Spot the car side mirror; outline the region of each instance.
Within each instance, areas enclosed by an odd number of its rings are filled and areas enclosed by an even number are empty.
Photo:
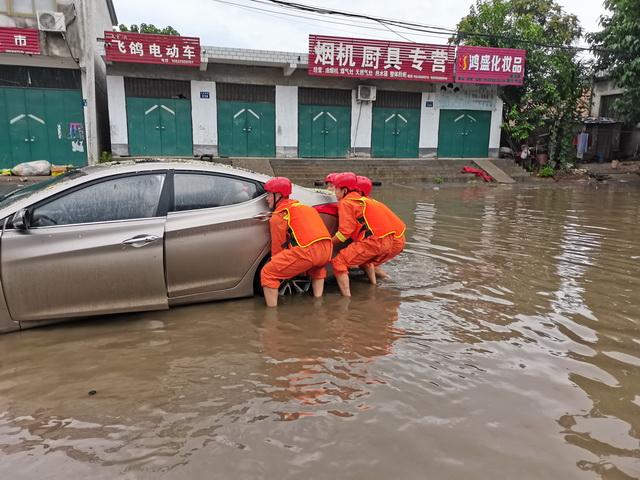
[[[13,216],[12,223],[14,229],[25,232],[29,230],[29,212],[25,209],[18,210]]]

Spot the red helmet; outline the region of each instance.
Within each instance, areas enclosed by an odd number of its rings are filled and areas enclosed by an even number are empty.
[[[326,175],[325,180],[324,179],[325,184],[332,184],[334,180],[336,175],[338,175],[338,174],[334,172],[335,173],[330,173]]]
[[[267,192],[274,193],[280,193],[284,197],[289,197],[292,191],[292,183],[288,178],[284,177],[273,177],[265,183],[264,187]]]
[[[357,176],[352,172],[345,172],[334,175],[336,176],[333,179],[333,184],[337,189],[346,188],[347,190],[352,191],[357,189]]]
[[[357,189],[365,196],[369,196],[372,190],[373,184],[372,186],[372,182],[368,177],[362,176],[357,176]]]

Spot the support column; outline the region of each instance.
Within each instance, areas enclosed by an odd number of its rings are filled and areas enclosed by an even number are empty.
[[[95,52],[95,43],[94,22],[90,20],[95,19],[95,13],[94,2],[84,2],[80,3],[81,13],[80,18],[84,19],[81,29],[82,35],[81,44],[83,48],[83,53],[80,59],[82,92],[84,103],[85,138],[87,162],[90,166],[98,162],[99,154],[98,150],[97,113],[95,67],[94,50]]]
[[[419,150],[419,158],[433,158],[437,156],[438,137],[439,125],[439,109],[436,92],[422,92],[420,123]]]
[[[351,126],[351,156],[370,158],[371,156],[372,118],[372,102],[363,102],[357,100],[357,90],[352,90]]]
[[[294,86],[276,86],[275,99],[276,121],[276,157],[294,158],[298,156],[298,87]]]
[[[217,108],[216,91],[216,87],[215,82],[205,81],[191,81],[191,105],[193,144],[193,149],[194,155],[207,155],[218,156]]]
[[[501,131],[503,108],[503,100],[497,96],[496,93],[494,108],[492,112],[491,121],[489,145],[489,157],[494,158],[498,158],[499,154]]]
[[[107,89],[111,144],[112,151],[113,155],[125,156],[129,155],[128,136],[128,131],[124,77],[120,76],[107,76]]]

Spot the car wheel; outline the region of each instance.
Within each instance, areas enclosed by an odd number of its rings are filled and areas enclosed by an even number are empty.
[[[304,294],[309,292],[311,288],[311,280],[307,277],[298,277],[283,281],[279,289],[279,296],[288,296],[296,294]]]

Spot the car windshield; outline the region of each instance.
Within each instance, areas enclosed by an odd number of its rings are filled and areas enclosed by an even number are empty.
[[[73,170],[66,173],[38,183],[17,189],[7,194],[0,198],[0,209],[4,208],[16,202],[17,201],[25,198],[52,186],[57,185],[84,175],[86,174],[79,170]]]

